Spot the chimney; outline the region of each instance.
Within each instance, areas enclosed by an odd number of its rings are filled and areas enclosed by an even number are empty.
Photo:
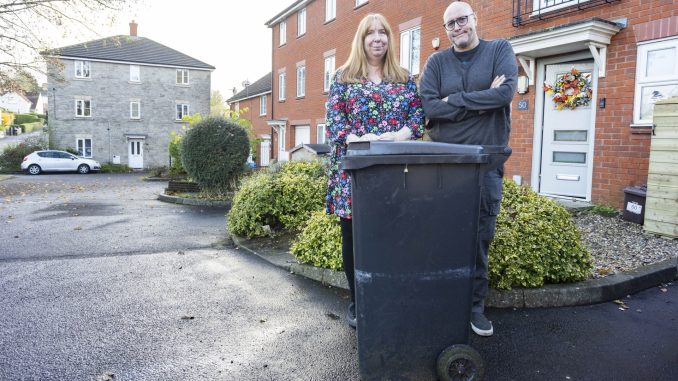
[[[137,35],[137,29],[138,25],[133,19],[129,24],[130,32],[130,36],[136,37]]]

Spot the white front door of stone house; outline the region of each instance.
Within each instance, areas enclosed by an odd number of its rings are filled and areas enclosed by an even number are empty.
[[[539,193],[550,195],[579,198],[588,198],[593,151],[594,108],[596,107],[593,71],[594,67],[591,61],[571,63],[547,65],[545,71],[545,83],[553,85],[574,67],[586,78],[590,81],[593,92],[593,98],[587,106],[577,106],[574,110],[566,107],[558,110],[550,94],[544,94],[544,103],[541,156]]]
[[[128,139],[128,167],[135,169],[143,169],[143,151],[144,139]]]

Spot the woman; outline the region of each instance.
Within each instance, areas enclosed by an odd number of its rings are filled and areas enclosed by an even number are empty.
[[[398,63],[392,39],[392,30],[382,14],[369,14],[360,22],[352,43],[352,48],[347,62],[337,70],[328,95],[326,123],[328,137],[331,147],[330,173],[326,201],[327,214],[334,214],[340,217],[342,236],[342,254],[345,272],[350,286],[351,298],[347,319],[350,326],[356,327],[354,271],[352,227],[352,209],[350,179],[347,173],[340,169],[340,163],[346,152],[348,142],[359,140],[377,140],[385,137],[389,140],[416,139],[422,137],[424,117],[415,82],[405,69],[401,68]]]

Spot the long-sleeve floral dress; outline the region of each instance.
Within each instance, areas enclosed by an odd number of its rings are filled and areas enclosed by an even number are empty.
[[[340,168],[340,164],[347,151],[346,139],[351,133],[360,136],[370,133],[378,135],[388,132],[395,132],[404,127],[409,127],[412,132],[412,139],[420,138],[424,132],[424,116],[421,102],[414,79],[410,77],[407,83],[396,83],[384,81],[378,84],[366,79],[359,83],[343,83],[336,81],[340,73],[338,71],[331,86],[326,107],[326,132],[331,148],[331,152],[326,210],[328,214],[333,214],[346,219],[352,218],[352,207],[350,177]]]

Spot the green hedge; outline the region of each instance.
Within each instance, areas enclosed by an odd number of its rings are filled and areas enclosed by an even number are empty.
[[[522,187],[509,180],[504,180],[504,194],[501,211],[497,219],[497,231],[490,250],[489,267],[490,284],[495,288],[508,289],[515,287],[539,287],[546,283],[561,283],[574,282],[586,279],[592,266],[592,259],[590,253],[582,243],[580,234],[573,222],[570,214],[565,208],[548,198],[539,195],[527,187]]]
[[[331,215],[327,215],[324,209],[312,213],[305,228],[293,241],[290,249],[293,255],[303,263],[307,263],[317,267],[326,268],[339,271],[343,269],[343,263],[341,253],[341,230],[338,217]]]
[[[25,113],[23,114],[17,114],[14,121],[14,124],[23,124],[30,123],[39,122],[41,121],[40,117],[36,114],[32,113]]]
[[[39,129],[43,127],[43,123],[40,121],[36,121],[38,122],[24,123],[20,125],[21,127],[22,133],[29,133]]]
[[[312,212],[323,207],[325,193],[327,184],[322,165],[318,162],[289,162],[280,166],[279,171],[271,172],[261,171],[245,179],[236,193],[227,220],[227,228],[232,234],[250,237],[262,236],[266,233],[263,226],[268,225],[272,230],[285,229],[291,231],[301,231]]]

